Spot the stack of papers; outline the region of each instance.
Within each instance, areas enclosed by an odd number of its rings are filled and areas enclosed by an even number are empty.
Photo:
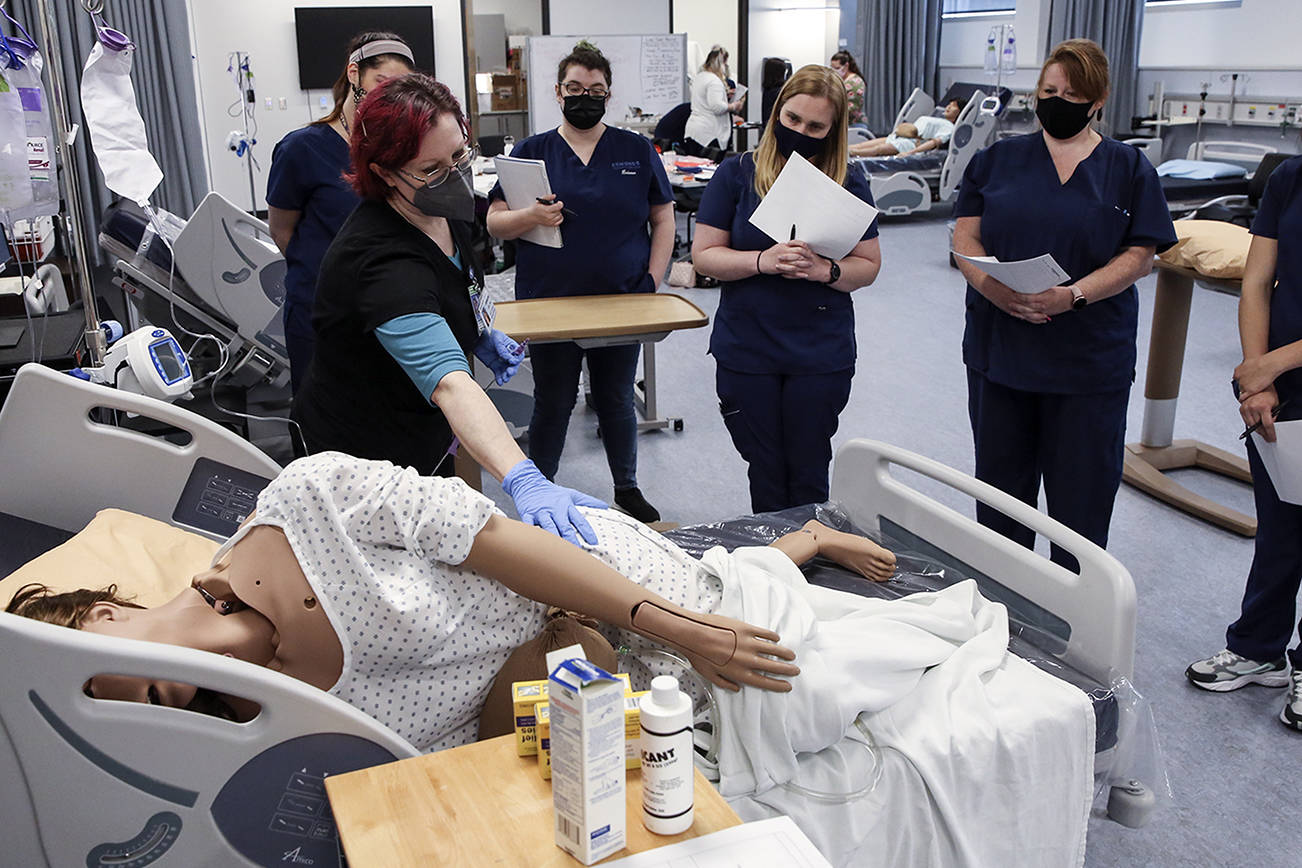
[[[749,221],[776,242],[785,242],[793,238],[806,242],[815,253],[833,259],[843,259],[860,241],[879,211],[839,185],[799,154],[793,152],[779,176],[753,213]]]
[[[498,155],[495,159],[496,170],[508,207],[513,210],[525,209],[535,204],[538,198],[549,199],[553,197],[544,161],[537,159],[527,159]],[[524,240],[546,247],[562,248],[562,239],[560,226],[536,226],[519,237]]]
[[[991,256],[972,257],[952,252],[956,258],[967,262],[1019,293],[1035,294],[1063,284],[1071,279],[1049,253],[1031,259],[1002,262]]]

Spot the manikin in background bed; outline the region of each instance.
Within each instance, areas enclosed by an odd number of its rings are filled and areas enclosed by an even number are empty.
[[[955,98],[946,105],[942,117],[925,115],[912,122],[899,123],[892,133],[888,136],[850,144],[851,157],[892,157],[898,155],[910,155],[946,147],[955,130],[955,124],[967,101]]]
[[[886,744],[913,760],[966,864],[990,864],[989,858],[1035,853],[1035,864],[1074,864],[1083,846],[1092,775],[1093,715],[1085,694],[1007,654],[1007,619],[1003,606],[982,599],[971,582],[891,602],[808,586],[796,565],[820,553],[871,579],[889,579],[895,557],[870,541],[813,523],[765,548],[713,549],[698,561],[649,528],[609,510],[586,510],[601,542],[587,553],[551,535],[507,518],[459,480],[423,476],[391,465],[328,453],[292,463],[259,497],[257,513],[216,553],[213,566],[175,600],[149,611],[106,601],[85,608],[83,629],[225,653],[284,672],[346,700],[424,750],[436,750],[471,741],[490,682],[510,651],[539,632],[547,603],[593,615],[608,624],[636,656],[668,646],[681,652],[717,689],[720,790],[728,796],[762,792],[795,778],[802,758],[839,744],[862,716]],[[88,685],[95,696],[185,705],[192,688],[170,683],[98,676]],[[1026,794],[1025,800],[988,799],[989,788]],[[987,836],[992,818],[1008,835]]]

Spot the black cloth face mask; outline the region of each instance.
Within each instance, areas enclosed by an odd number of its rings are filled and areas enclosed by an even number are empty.
[[[463,169],[453,169],[447,178],[436,186],[424,185],[415,187],[415,192],[410,201],[416,209],[427,216],[442,217],[469,222],[474,220],[475,208],[471,167]]]
[[[780,118],[774,118],[773,123],[773,130],[777,147],[783,158],[789,158],[794,151],[807,159],[812,159],[823,152],[826,142],[826,138],[815,138],[791,129],[781,122]]]
[[[1093,111],[1093,102],[1073,102],[1058,96],[1038,97],[1036,107],[1036,115],[1046,133],[1056,139],[1069,139],[1081,132],[1089,124]]]
[[[562,113],[566,121],[576,128],[582,130],[590,129],[600,122],[606,110],[606,100],[586,94],[582,94],[574,96],[567,95],[563,97]]]

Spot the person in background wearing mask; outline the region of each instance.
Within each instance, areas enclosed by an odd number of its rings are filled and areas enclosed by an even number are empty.
[[[1045,61],[1038,81],[1036,113],[1043,131],[1001,140],[977,154],[966,169],[955,208],[954,251],[967,256],[991,255],[1005,262],[1051,254],[1071,280],[1037,294],[1020,294],[960,259],[958,265],[967,281],[963,358],[966,365],[977,477],[1035,506],[1042,481],[1049,515],[1100,546],[1106,546],[1113,505],[1122,477],[1125,426],[1130,387],[1135,375],[1138,300],[1134,282],[1149,273],[1155,253],[1177,241],[1155,168],[1132,146],[1102,136],[1089,125],[1100,114],[1109,93],[1108,61],[1096,42],[1074,38],[1056,46]],[[1029,548],[1035,543],[1032,530],[978,503],[979,521]],[[1074,557],[1053,547],[1051,559],[1071,570],[1079,569]]]
[[[829,65],[842,79],[846,88],[848,104],[848,121],[850,126],[866,127],[864,108],[866,86],[856,61],[850,51],[840,50],[832,55]]]
[[[564,118],[560,126],[516,143],[511,156],[544,160],[555,200],[550,204],[536,203],[527,208],[510,210],[499,183],[491,192],[487,228],[497,239],[517,239],[536,226],[560,226],[564,245],[555,249],[520,240],[517,249],[515,296],[519,299],[657,291],[672,253],[674,232],[673,195],[661,159],[647,139],[633,132],[612,128],[602,123],[612,82],[609,62],[591,43],[581,42],[559,63],[556,94]],[[644,522],[659,521],[659,513],[641,494],[636,478],[638,426],[634,402],[634,384],[640,348],[637,344],[585,349],[572,342],[540,344],[530,348],[534,379],[534,407],[528,435],[530,457],[549,480],[557,473],[577,393],[581,363],[586,356],[592,395],[613,480],[615,506]]]
[[[723,281],[709,348],[716,361],[716,387],[724,422],[740,455],[747,462],[752,511],[763,512],[827,500],[832,437],[849,396],[856,358],[854,314],[850,293],[875,281],[882,261],[875,220],[846,258],[833,261],[814,253],[800,238],[775,242],[748,221],[794,151],[866,203],[873,203],[866,178],[847,168],[847,96],[841,78],[828,67],[808,64],[783,85],[756,151],[731,157],[721,164],[703,194],[691,258],[697,271]]]
[[[386,32],[364,32],[354,37],[348,45],[347,64],[333,87],[334,109],[323,118],[287,135],[274,147],[267,188],[270,235],[286,258],[286,296],[283,309],[286,343],[290,358],[291,390],[297,393],[312,356],[315,338],[310,320],[320,265],[328,247],[360,199],[343,176],[349,169],[349,139],[357,107],[368,90],[388,79],[412,72],[414,62],[411,50],[397,34]]]
[[[473,378],[467,360],[472,352],[504,383],[518,368],[524,349],[491,325],[491,312],[470,253],[470,222],[475,215],[470,170],[477,151],[468,143],[466,118],[447,87],[417,72],[379,84],[357,110],[352,130],[350,183],[362,198],[323,258],[313,315],[317,348],[292,409],[310,452],[335,451],[412,467],[422,474],[452,475],[455,439],[502,484],[523,519],[572,541],[597,541],[576,506],[606,506],[600,501],[550,483],[522,453],[490,399]]]

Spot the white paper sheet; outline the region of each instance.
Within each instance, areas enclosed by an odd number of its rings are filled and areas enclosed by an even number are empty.
[[[731,101],[740,101],[748,92],[748,86],[738,83],[735,87],[734,93]]]
[[[748,221],[778,243],[791,240],[794,225],[796,238],[809,244],[813,252],[838,260],[845,257],[859,242],[878,212],[876,208],[863,201],[830,178],[797,153],[793,152],[779,176]]]
[[[755,868],[831,868],[830,864],[816,849],[789,817],[784,816],[744,824],[606,863],[607,868]]]
[[[537,198],[552,198],[552,192],[543,160],[498,156],[495,160],[496,169],[509,209],[520,210],[535,204]],[[519,236],[524,240],[547,247],[562,248],[562,237],[560,227],[538,226]]]
[[[1062,284],[1070,279],[1070,275],[1047,253],[1031,259],[1002,262],[991,256],[971,257],[953,252],[954,256],[970,263],[1015,291],[1025,294],[1035,294]]]
[[[1254,432],[1251,436],[1278,496],[1284,502],[1302,506],[1302,421],[1276,421],[1274,426],[1276,437],[1276,443],[1267,443],[1259,433]]]

